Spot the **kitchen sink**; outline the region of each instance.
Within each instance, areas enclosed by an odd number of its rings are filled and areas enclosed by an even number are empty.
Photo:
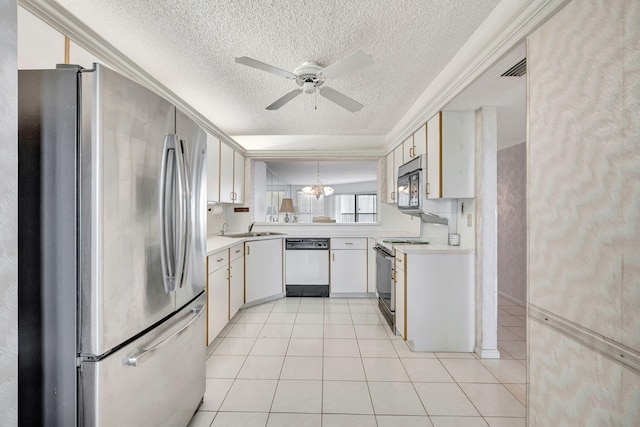
[[[257,237],[270,236],[285,235],[285,233],[272,232],[268,232],[266,231],[264,232],[252,232],[232,233],[228,233],[224,234],[224,237],[239,238]]]

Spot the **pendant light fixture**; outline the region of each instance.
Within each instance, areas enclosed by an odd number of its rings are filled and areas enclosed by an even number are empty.
[[[322,195],[326,196],[330,196],[334,191],[333,187],[322,185],[320,183],[319,162],[317,162],[317,167],[316,184],[303,187],[302,192],[307,195],[312,195],[319,199]]]

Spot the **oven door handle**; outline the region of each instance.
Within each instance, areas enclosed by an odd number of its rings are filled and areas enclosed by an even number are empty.
[[[373,249],[380,255],[386,259],[391,260],[393,260],[395,257],[384,250],[384,249],[374,246],[374,248]]]

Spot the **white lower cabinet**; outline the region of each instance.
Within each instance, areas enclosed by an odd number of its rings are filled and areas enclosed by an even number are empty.
[[[245,283],[246,295],[245,302],[248,303],[265,298],[283,294],[283,239],[268,239],[245,242]]]
[[[349,239],[337,238],[331,240],[330,286],[332,296],[335,294],[366,293],[368,291],[367,286],[367,238],[361,238]]]
[[[405,261],[406,257],[404,253],[396,251],[394,275],[395,297],[395,317],[396,329],[395,333],[406,340],[407,338],[407,333],[406,324],[407,326],[406,298],[407,294],[406,289],[406,276]]]
[[[456,253],[446,251],[440,252],[406,253],[396,248],[396,291],[395,302],[396,330],[410,345],[414,351],[449,352],[472,352],[475,344],[475,303],[474,280],[474,254],[470,252]]]
[[[213,341],[226,325],[229,319],[229,309],[228,250],[226,249],[208,257],[208,272],[209,270],[207,285],[207,345],[210,345]]]
[[[229,281],[229,320],[231,320],[237,313],[244,303],[245,294],[244,253],[244,243],[230,248]]]

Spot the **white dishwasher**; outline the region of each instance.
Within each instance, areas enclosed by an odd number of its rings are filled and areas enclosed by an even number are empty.
[[[286,296],[291,297],[307,296],[324,297],[329,297],[329,238],[287,238],[285,242],[285,274]]]

